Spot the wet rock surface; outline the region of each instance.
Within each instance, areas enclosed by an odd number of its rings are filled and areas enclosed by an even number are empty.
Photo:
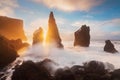
[[[13,72],[12,80],[53,80],[52,77],[47,69],[44,65],[45,64],[44,61],[42,62],[35,63],[31,61],[25,61],[27,62],[23,62],[23,64],[21,66],[17,67],[14,73]]]
[[[120,79],[119,75],[120,77],[120,69],[119,69],[112,71],[112,72],[106,69],[104,63],[98,61],[94,61],[86,62],[81,66],[82,65],[74,65],[70,68],[71,67],[59,68],[56,70],[54,75],[52,76],[50,72],[51,69],[49,67],[49,69],[45,66],[49,66],[51,64],[47,65],[46,64],[50,62],[54,63],[52,61],[52,60],[51,60],[48,59],[44,60],[40,62],[35,62],[37,63],[30,61],[23,62],[23,64],[18,67],[17,67],[13,73],[12,78],[12,80],[118,80]]]

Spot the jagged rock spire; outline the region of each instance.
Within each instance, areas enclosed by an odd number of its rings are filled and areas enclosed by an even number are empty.
[[[62,43],[61,45],[61,40],[58,29],[56,23],[53,12],[50,12],[48,23],[48,30],[46,38],[46,42],[49,43],[56,43],[57,47],[63,47]]]
[[[42,28],[40,26],[40,28],[36,30],[33,34],[33,44],[42,43],[44,38],[43,35],[44,33],[42,32],[44,32]]]

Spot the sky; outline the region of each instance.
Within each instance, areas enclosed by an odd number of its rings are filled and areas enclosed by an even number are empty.
[[[120,40],[120,0],[0,0],[0,15],[2,16],[6,16],[14,18],[22,19],[24,22],[24,29],[25,33],[29,39],[32,38],[32,35],[34,31],[40,27],[42,27],[44,30],[45,33],[47,31],[48,21],[50,11],[53,11],[56,21],[62,40],[67,41],[75,40],[74,39],[74,32],[80,28],[81,26],[85,24],[90,27],[90,31],[91,39],[94,40],[104,40],[108,39],[113,40]]]

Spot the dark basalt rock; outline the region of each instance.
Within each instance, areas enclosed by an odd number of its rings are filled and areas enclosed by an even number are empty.
[[[41,63],[35,63],[31,61],[25,61],[27,62],[23,62],[23,64],[21,66],[17,67],[13,73],[12,78],[12,80],[53,80],[53,78],[50,74],[48,70],[46,69],[47,68],[42,65],[44,63],[39,64]]]
[[[63,48],[63,46],[61,42],[61,40],[57,26],[55,20],[53,13],[52,11],[49,16],[48,26],[48,30],[46,38],[46,42],[49,43],[53,43],[57,46],[55,47],[62,48]]]
[[[89,61],[91,62],[86,62],[84,65],[84,72],[85,74],[83,80],[110,80],[111,77],[108,75],[109,73],[105,68],[104,64],[102,62],[94,61]]]
[[[43,33],[44,35],[43,30],[40,26],[40,28],[36,30],[33,34],[33,44],[32,42],[33,46],[35,44],[42,43],[44,39]]]
[[[83,25],[82,25],[81,29],[77,30],[74,34],[75,38],[74,42],[74,46],[78,46],[89,47],[90,41],[90,32],[89,34],[90,30],[89,26]]]
[[[84,71],[84,67],[79,65],[73,65],[71,68],[72,73],[74,74],[75,80],[83,80],[83,77],[85,73]]]
[[[6,66],[14,61],[18,56],[17,52],[9,42],[10,41],[2,36],[0,36],[0,69],[4,68]]]
[[[120,80],[120,69],[119,69],[109,72],[110,71],[106,69],[104,63],[98,61],[94,61],[86,62],[81,66],[82,65],[74,65],[70,68],[68,67],[62,68],[58,68],[53,76],[51,76],[51,71],[50,67],[48,68],[47,66],[51,65],[51,63],[55,63],[53,61],[49,59],[47,59],[43,60],[44,61],[33,63],[35,62],[29,61],[23,62],[23,64],[18,66],[17,68],[16,66],[14,73],[13,71],[12,80]]]
[[[66,70],[62,69],[58,69],[55,74],[55,80],[75,80],[75,78],[71,70],[69,69],[64,69]]]
[[[111,76],[112,80],[120,80],[120,69],[116,69],[118,70],[114,70],[112,73],[112,78]]]
[[[91,62],[86,63],[88,62],[84,63],[84,69],[86,73],[96,73],[102,75],[104,75],[106,72],[104,64],[102,62],[94,61],[89,61]]]
[[[106,40],[105,42],[104,51],[112,53],[114,53],[118,52],[115,48],[113,44],[112,44],[110,40]]]

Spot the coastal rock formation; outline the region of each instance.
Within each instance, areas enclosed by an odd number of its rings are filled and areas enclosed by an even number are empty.
[[[18,56],[17,52],[13,47],[8,41],[7,39],[2,36],[0,36],[0,69],[4,68],[6,66],[15,60]]]
[[[90,32],[89,34],[90,30],[89,26],[83,25],[82,25],[81,29],[77,30],[74,34],[75,38],[74,42],[74,46],[78,46],[89,47],[90,41]]]
[[[21,49],[21,48],[28,47],[30,45],[27,43],[23,43],[21,39],[16,39],[18,40],[10,40],[8,41],[9,43],[13,48],[14,49],[17,51]]]
[[[44,35],[43,30],[40,26],[40,28],[36,30],[33,34],[33,44],[32,42],[33,45],[38,43],[42,43],[44,39],[43,33]]]
[[[52,76],[50,73],[51,68],[47,69],[49,68],[45,67],[51,65],[47,63],[51,62],[50,63],[53,61],[51,60],[48,59],[44,60],[40,62],[35,62],[37,63],[30,61],[23,62],[23,64],[15,68],[15,72],[14,70],[12,77],[12,80],[113,80],[117,79],[119,80],[119,76],[120,70],[116,70],[112,72],[109,72],[105,67],[104,63],[97,61],[92,61],[84,63],[81,67],[81,65],[73,65],[73,67],[69,68],[70,67],[59,68],[56,70],[54,75]],[[56,67],[51,67],[54,68]],[[47,64],[49,65],[46,65]]]
[[[0,34],[4,36],[9,39],[14,39],[14,40],[18,39],[25,40],[27,39],[24,33],[23,26],[23,21],[19,19],[10,18],[8,17],[0,16]]]
[[[105,70],[105,66],[103,62],[95,61],[89,61],[91,62],[86,62],[84,65],[84,73],[83,80],[110,80],[111,76],[109,76],[110,74],[106,68]]]
[[[69,68],[67,69],[61,69],[61,68],[57,70],[55,74],[55,80],[75,80],[75,77],[71,70]]]
[[[31,61],[25,61],[27,62],[23,62],[23,64],[21,66],[17,67],[15,71],[14,71],[12,76],[12,80],[52,80],[52,77],[49,72],[46,68],[47,67],[45,67],[41,64],[44,64],[42,62],[36,63],[35,63]]]
[[[27,43],[23,43],[21,39],[14,40],[10,40],[1,35],[0,36],[1,41],[2,39],[3,44],[6,43],[13,49],[17,51],[22,48],[24,47],[28,47],[30,45]]]
[[[115,48],[113,44],[112,44],[110,40],[106,40],[105,42],[104,51],[112,53],[114,53],[118,52]]]
[[[117,69],[113,71],[112,74],[111,80],[120,80],[120,69]]]
[[[54,18],[53,12],[51,12],[49,16],[48,26],[48,30],[46,38],[46,42],[49,43],[55,43],[55,45],[59,48],[63,48],[63,46],[61,42],[61,40],[57,26]]]

